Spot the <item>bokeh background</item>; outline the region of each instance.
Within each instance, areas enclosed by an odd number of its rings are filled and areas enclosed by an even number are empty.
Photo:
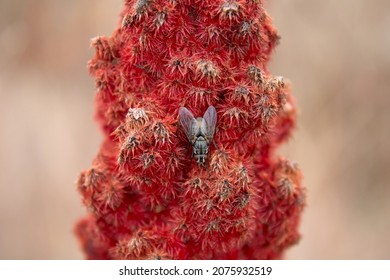
[[[293,82],[293,91],[299,106],[299,124],[294,136],[279,152],[298,162],[305,175],[304,183],[308,191],[308,204],[301,224],[302,240],[287,252],[288,259],[390,259],[390,155],[390,11],[390,0],[268,0],[267,7],[283,39],[274,54],[271,67],[273,74],[285,76]],[[86,64],[93,52],[89,47],[90,38],[100,35],[110,35],[118,23],[122,0],[71,0],[63,1],[41,0],[0,0],[0,259],[83,259],[72,230],[75,221],[85,213],[74,184],[79,172],[89,166],[98,149],[101,137],[98,127],[93,120],[94,80],[87,75]]]

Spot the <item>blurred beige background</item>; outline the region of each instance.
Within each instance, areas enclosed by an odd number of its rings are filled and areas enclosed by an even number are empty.
[[[292,140],[279,151],[299,163],[305,175],[304,183],[308,190],[308,205],[304,214],[301,229],[303,237],[299,245],[289,250],[287,256],[291,259],[390,259],[390,202],[390,146],[388,142],[390,138],[390,2],[386,0],[269,0],[267,6],[282,37],[281,43],[275,52],[271,68],[274,73],[291,79],[300,110],[299,125]],[[72,231],[74,222],[85,213],[74,184],[80,170],[88,168],[98,148],[101,138],[97,125],[93,121],[94,80],[87,75],[86,63],[93,53],[89,48],[89,39],[98,35],[110,35],[119,20],[122,0],[71,0],[63,1],[41,0],[0,0],[0,250],[0,259],[83,259]]]

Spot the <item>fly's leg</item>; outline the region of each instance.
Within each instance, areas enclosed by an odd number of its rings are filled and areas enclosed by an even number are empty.
[[[194,152],[193,145],[190,144],[192,143],[187,143],[186,150],[187,148],[187,153],[190,148],[191,150],[191,156],[193,159],[194,155]]]

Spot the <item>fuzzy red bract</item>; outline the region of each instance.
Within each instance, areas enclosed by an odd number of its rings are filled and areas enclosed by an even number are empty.
[[[271,53],[279,38],[260,0],[126,0],[121,23],[111,37],[97,37],[91,44],[96,50],[95,56],[89,63],[89,70],[96,80],[96,117],[103,130],[105,138],[91,168],[80,175],[77,186],[89,214],[77,224],[76,231],[88,259],[268,259],[281,258],[284,250],[299,240],[298,227],[301,212],[305,203],[304,190],[301,185],[301,174],[296,164],[276,155],[275,150],[290,134],[295,124],[295,105],[287,83],[282,77],[273,77],[267,67]],[[211,144],[207,162],[201,167],[191,156],[191,146],[178,122],[178,110],[183,105],[200,117],[210,105],[216,106],[218,118],[215,135],[216,146]]]

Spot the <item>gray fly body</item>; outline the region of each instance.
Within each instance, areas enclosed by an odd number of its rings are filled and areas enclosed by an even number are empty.
[[[192,154],[196,159],[199,165],[204,165],[208,153],[210,142],[214,142],[213,138],[217,119],[217,115],[216,110],[213,106],[209,106],[205,113],[203,117],[199,117],[195,119],[192,113],[185,107],[181,107],[179,111],[179,121],[184,130],[185,133],[193,148]]]

